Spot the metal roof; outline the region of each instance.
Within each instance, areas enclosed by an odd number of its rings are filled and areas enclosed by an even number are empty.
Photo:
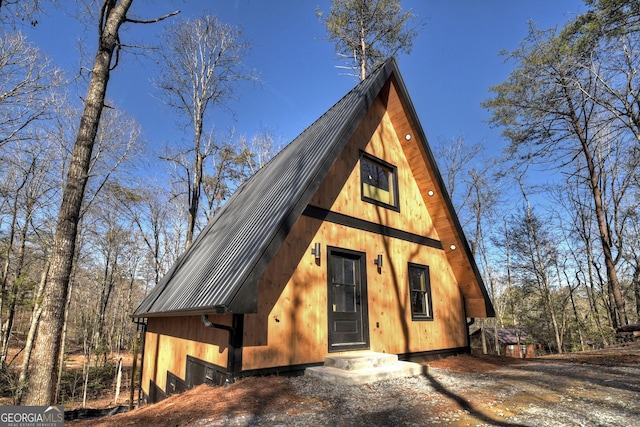
[[[162,315],[199,314],[217,312],[251,313],[257,311],[257,281],[347,143],[361,120],[391,74],[398,73],[396,61],[391,58],[347,94],[240,187],[216,214],[210,222],[134,312],[133,317],[148,317]]]

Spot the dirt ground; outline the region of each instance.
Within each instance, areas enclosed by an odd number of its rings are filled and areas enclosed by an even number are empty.
[[[371,425],[460,426],[579,426],[640,425],[640,343],[597,351],[524,359],[491,356],[462,355],[429,362],[429,374],[422,378],[394,380],[362,386],[334,386],[306,377],[287,378],[283,377],[247,378],[227,387],[215,388],[203,385],[155,404],[142,407],[128,413],[90,420],[65,422],[70,426],[227,426],[316,426],[325,425],[348,426]]]

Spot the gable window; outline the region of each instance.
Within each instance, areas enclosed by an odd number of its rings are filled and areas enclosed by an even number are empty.
[[[417,264],[409,263],[408,269],[409,277],[409,282],[411,305],[412,320],[433,320],[429,267]]]
[[[366,201],[397,210],[399,210],[398,195],[397,172],[397,168],[390,164],[374,157],[366,153],[361,153],[360,163],[362,199]]]

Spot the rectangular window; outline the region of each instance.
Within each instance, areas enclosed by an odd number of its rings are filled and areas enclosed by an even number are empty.
[[[409,275],[409,283],[411,303],[412,320],[433,320],[429,270],[428,266],[409,263],[408,271]]]
[[[362,152],[360,160],[362,199],[370,202],[397,210],[399,210],[398,197],[397,171],[396,167],[381,160]]]
[[[343,313],[356,311],[356,288],[359,272],[359,261],[355,259],[341,258],[335,256],[331,258],[331,281],[333,289],[333,311]]]

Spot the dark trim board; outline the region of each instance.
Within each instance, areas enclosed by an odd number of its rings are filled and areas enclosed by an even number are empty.
[[[188,388],[205,383],[211,385],[222,385],[231,380],[232,383],[233,375],[228,372],[227,368],[187,355],[186,366],[186,380],[185,382]]]
[[[165,399],[167,396],[157,385],[153,380],[150,380],[149,389],[149,395],[144,394],[143,398],[143,402],[148,403],[155,403]]]
[[[189,389],[186,382],[171,372],[167,371],[166,391],[166,395],[169,396],[173,394],[181,393]]]
[[[460,347],[449,349],[427,351],[421,352],[398,354],[398,358],[399,360],[415,362],[418,363],[423,362],[427,362],[461,354],[470,354],[470,349],[469,345],[464,347]]]
[[[294,365],[265,368],[242,371],[239,378],[241,377],[264,376],[274,375],[281,376],[300,376],[304,375],[305,369],[309,367],[321,366],[325,363],[321,362],[316,363],[300,364]]]
[[[389,237],[398,239],[438,249],[443,250],[442,243],[438,240],[386,226],[376,223],[334,212],[314,206],[308,205],[303,212],[303,215],[313,218],[344,226],[374,233]]]

